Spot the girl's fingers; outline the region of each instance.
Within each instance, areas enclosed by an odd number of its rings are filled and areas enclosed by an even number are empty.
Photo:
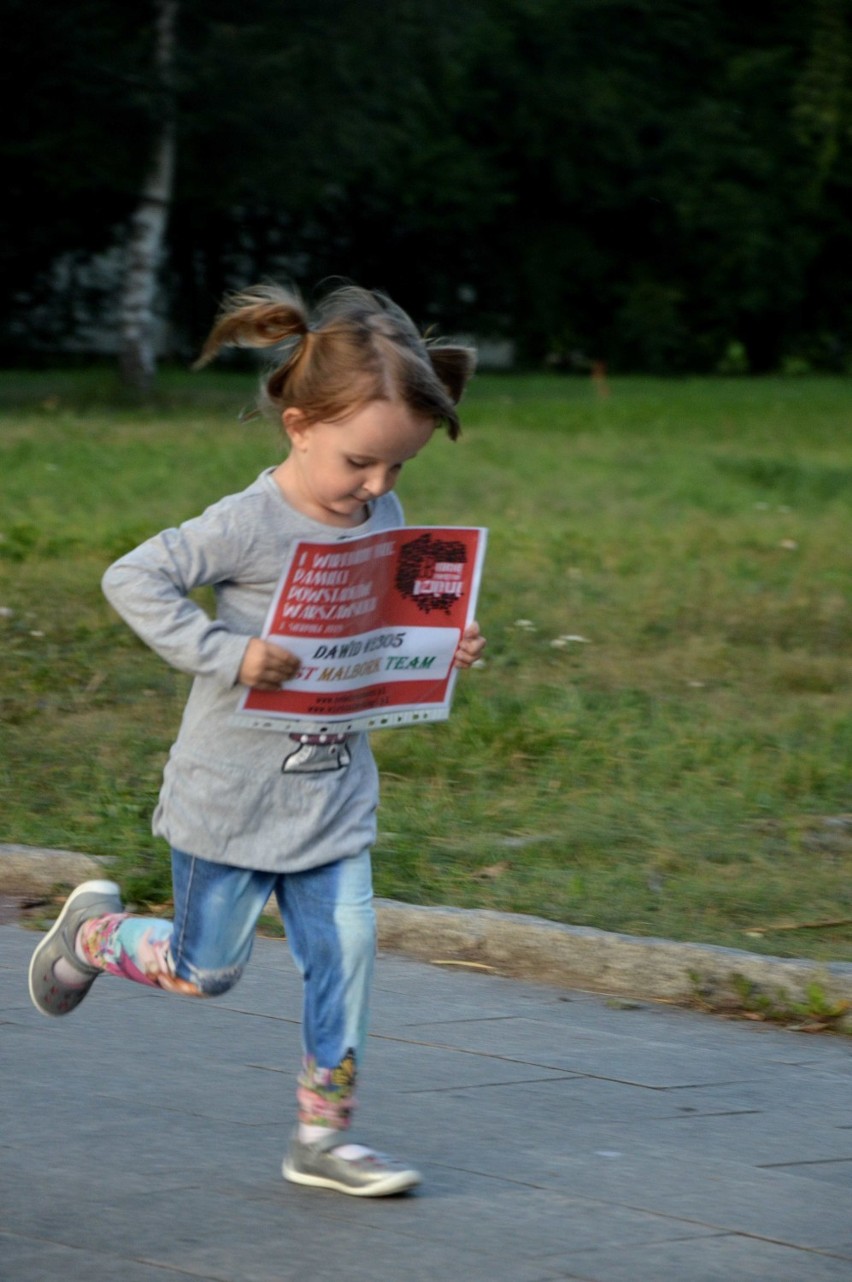
[[[253,638],[248,644],[239,676],[240,682],[253,688],[264,690],[274,690],[284,682],[293,678],[298,672],[301,665],[299,659],[290,652],[260,638]]]
[[[485,647],[486,641],[481,635],[477,623],[472,623],[464,631],[455,656],[454,663],[455,667],[464,668],[469,667],[477,661]]]

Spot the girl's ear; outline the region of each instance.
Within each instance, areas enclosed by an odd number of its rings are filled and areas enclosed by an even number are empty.
[[[283,411],[282,416],[283,429],[293,447],[299,449],[304,448],[304,443],[310,424],[303,411],[297,408],[291,407]]]

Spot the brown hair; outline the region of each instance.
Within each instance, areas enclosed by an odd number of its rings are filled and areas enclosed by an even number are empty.
[[[460,422],[455,408],[474,369],[475,355],[471,349],[432,338],[423,338],[408,315],[383,294],[346,284],[326,295],[311,314],[298,293],[275,285],[258,285],[227,298],[194,368],[208,364],[223,347],[284,347],[282,359],[262,380],[260,406],[278,415],[290,407],[300,409],[309,421],[334,421],[372,400],[399,399],[413,411],[445,424],[452,440],[460,434]]]

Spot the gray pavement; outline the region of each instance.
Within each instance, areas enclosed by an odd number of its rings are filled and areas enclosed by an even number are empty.
[[[325,1282],[332,1278],[369,1282],[716,1282],[825,1282],[852,1279],[852,1044],[847,1037],[815,1036],[658,1005],[551,987],[466,968],[382,955],[379,959],[369,1053],[361,1094],[362,1137],[420,1165],[423,1188],[401,1199],[362,1200],[286,1184],[279,1166],[293,1114],[293,1084],[299,1058],[299,983],[284,942],[261,939],[241,984],[217,1000],[193,1003],[104,976],[76,1014],[49,1021],[30,1008],[25,969],[37,936],[16,924],[0,926],[0,1277],[5,1282],[81,1282],[99,1278],[129,1282]]]

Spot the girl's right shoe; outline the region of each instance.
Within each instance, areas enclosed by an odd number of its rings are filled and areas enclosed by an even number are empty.
[[[43,1015],[58,1017],[69,1013],[84,999],[101,970],[86,963],[77,956],[74,945],[79,928],[86,920],[124,911],[118,885],[109,880],[92,880],[79,885],[67,899],[59,916],[50,931],[35,949],[29,967],[29,992],[34,1005]],[[55,962],[62,959],[80,974],[80,984],[72,986],[61,982],[54,973]]]

